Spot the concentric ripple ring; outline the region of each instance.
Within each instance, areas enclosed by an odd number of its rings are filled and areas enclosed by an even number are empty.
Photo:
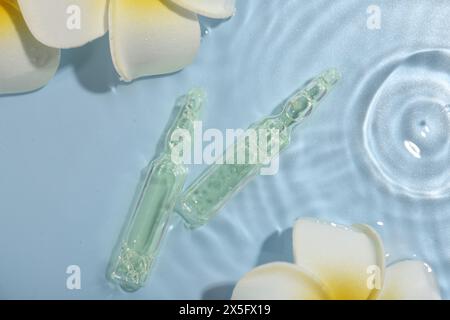
[[[401,192],[413,197],[440,198],[450,196],[450,53],[444,50],[419,52],[409,57],[399,63],[378,88],[369,105],[365,117],[363,129],[364,146],[374,170],[387,184]]]

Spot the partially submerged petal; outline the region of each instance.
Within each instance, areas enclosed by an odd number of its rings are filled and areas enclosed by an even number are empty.
[[[439,300],[441,299],[438,286],[431,268],[423,262],[419,261],[408,260],[396,263],[386,268],[386,276],[384,286],[379,299],[388,300]]]
[[[248,273],[239,281],[234,289],[232,297],[233,300],[323,300],[329,298],[319,281],[306,271],[299,267],[293,264],[279,262],[267,264],[256,268]]]
[[[123,80],[128,81],[144,76],[164,74],[178,71],[192,62],[197,52],[200,42],[200,27],[196,15],[165,0],[110,0],[110,46],[114,64],[117,71]]]
[[[10,1],[0,0],[0,94],[8,94],[25,92],[37,89],[45,85],[54,75],[59,65],[60,53],[58,49],[49,48],[36,40],[29,31],[15,1]]]
[[[310,219],[300,219],[295,224],[293,234],[294,257],[296,264],[315,274],[325,285],[332,299],[372,299],[377,296],[382,285],[384,273],[384,253],[380,238],[372,228],[362,225],[350,227],[322,222]]]
[[[18,0],[22,13],[29,28],[36,39],[50,47],[61,48],[69,48],[81,46],[105,34],[107,30],[107,12],[108,0]]]
[[[227,18],[233,15],[235,11],[235,0],[170,0],[172,1],[180,6],[204,16],[212,18],[216,18],[220,19],[223,18]]]

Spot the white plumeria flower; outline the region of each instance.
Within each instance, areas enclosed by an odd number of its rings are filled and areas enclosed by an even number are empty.
[[[291,299],[306,300],[331,299],[440,299],[439,289],[430,268],[423,262],[410,260],[399,262],[385,268],[383,246],[379,236],[372,228],[366,225],[357,225],[350,227],[322,222],[311,219],[301,219],[296,222],[293,232],[293,245],[295,264],[279,262],[271,263],[256,268],[244,276],[238,283],[234,289],[232,299],[241,300],[254,299],[258,300],[273,299]]]
[[[235,10],[235,0],[0,0],[0,46],[2,50],[0,54],[0,94],[25,92],[37,89],[47,84],[58,68],[60,56],[59,49],[79,47],[103,35],[109,30],[110,48],[114,65],[122,80],[129,81],[145,76],[164,74],[178,71],[193,61],[199,47],[201,35],[197,14],[213,18],[227,18],[233,15]]]
[[[60,58],[60,54],[59,50],[44,45],[34,38],[27,27],[16,0],[0,0],[0,94],[5,93],[16,93],[34,90],[43,86],[52,78],[58,67]]]

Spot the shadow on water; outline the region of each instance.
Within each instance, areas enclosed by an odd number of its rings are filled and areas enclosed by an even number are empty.
[[[286,262],[293,263],[292,242],[292,227],[281,232],[273,232],[264,242],[257,260],[255,267],[268,263],[275,262]],[[209,300],[228,300],[231,298],[234,287],[237,283],[232,281],[218,284],[210,287],[205,290],[202,295],[202,299]]]
[[[203,37],[204,36],[208,33],[208,30],[210,30],[220,26],[223,23],[229,20],[227,19],[215,19],[209,18],[202,16],[198,16],[199,20],[201,29],[201,33]]]
[[[62,50],[60,69],[70,66],[73,67],[76,76],[80,84],[88,91],[96,93],[104,93],[109,91],[114,87],[120,85],[127,85],[127,83],[120,81],[119,75],[115,71],[114,65],[111,56],[109,44],[109,37],[106,35],[98,39],[91,42],[84,46],[67,50]],[[207,30],[215,28],[227,20],[212,19],[201,17],[200,20],[203,36]],[[170,76],[179,72],[174,72],[169,74],[143,77],[132,82],[134,82],[151,78],[160,78]]]
[[[205,290],[205,291],[202,295],[202,299],[205,300],[227,300],[231,299],[232,293],[234,287],[234,283],[223,283],[209,288]]]
[[[120,80],[120,77],[115,70],[111,55],[108,34],[101,38],[91,42],[82,47],[62,50],[60,69],[67,67],[72,67],[75,75],[82,87],[87,90],[94,93],[105,93],[111,91],[111,89],[117,86],[124,86],[150,78],[155,79],[168,77],[181,71],[181,70],[166,74],[150,76],[145,76],[134,80],[128,83]]]
[[[109,43],[108,36],[103,36],[103,37],[88,44],[82,47],[70,49],[71,50],[62,50],[61,63],[60,68],[73,67],[74,72],[80,84],[87,90],[96,93],[102,93],[110,91],[112,87],[117,86],[120,82],[119,78],[114,69],[109,48]]]
[[[289,228],[281,232],[277,231],[271,234],[264,242],[260,251],[256,264],[258,266],[269,263],[274,262],[286,262],[293,263],[292,234],[292,228]]]

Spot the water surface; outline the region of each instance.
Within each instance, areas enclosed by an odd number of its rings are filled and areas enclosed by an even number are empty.
[[[0,242],[0,298],[228,298],[235,282],[254,266],[271,261],[292,259],[290,229],[298,217],[311,216],[343,223],[368,223],[379,231],[384,239],[389,263],[402,259],[415,258],[425,260],[436,271],[443,297],[450,298],[450,126],[449,114],[450,94],[450,7],[444,0],[377,1],[381,14],[380,30],[367,27],[369,1],[353,0],[239,0],[236,16],[222,24],[204,18],[204,35],[200,53],[193,65],[176,74],[143,79],[128,85],[118,81],[110,62],[107,39],[102,39],[85,47],[64,52],[61,70],[46,88],[34,93],[0,98]],[[328,67],[338,67],[344,76],[340,85],[306,123],[294,133],[292,145],[282,157],[278,175],[257,178],[225,207],[212,223],[198,231],[190,232],[175,218],[160,258],[147,286],[136,294],[126,294],[113,290],[105,281],[104,274],[110,254],[125,218],[141,170],[152,156],[169,117],[175,98],[195,85],[204,86],[210,96],[204,118],[204,128],[243,128],[268,113],[296,88]],[[78,264],[82,271],[82,290],[67,290],[65,286],[67,265]],[[190,182],[203,167],[193,166]]]

